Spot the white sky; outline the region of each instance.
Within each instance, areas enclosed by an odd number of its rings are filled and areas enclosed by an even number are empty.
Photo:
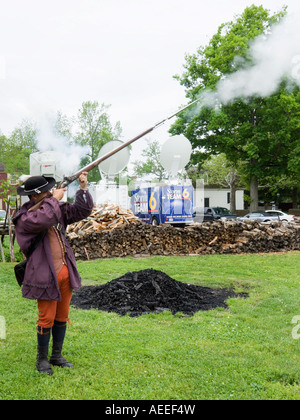
[[[160,0],[0,0],[0,131],[7,135],[24,119],[31,119],[37,122],[50,112],[61,111],[69,116],[74,115],[84,101],[94,100],[111,106],[109,113],[113,124],[119,120],[123,130],[123,141],[129,140],[170,115],[187,102],[183,88],[172,76],[182,72],[185,54],[194,53],[200,45],[206,45],[220,24],[229,21],[251,4],[262,5],[274,12],[280,10],[286,3],[290,14],[298,8],[299,0]],[[162,141],[168,138],[167,124],[145,137],[151,140],[157,139]],[[145,145],[145,139],[135,146],[133,153],[135,160]]]

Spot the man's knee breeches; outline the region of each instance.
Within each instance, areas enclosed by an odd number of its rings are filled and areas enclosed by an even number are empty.
[[[41,330],[41,332],[43,328],[52,328],[54,321],[64,322],[68,321],[70,302],[71,302],[72,292],[70,285],[68,269],[64,265],[57,278],[58,282],[59,289],[61,294],[61,301],[54,301],[38,300],[38,305],[39,315],[37,323]]]

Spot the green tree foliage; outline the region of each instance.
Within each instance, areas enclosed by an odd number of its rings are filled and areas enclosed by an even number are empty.
[[[142,177],[146,175],[150,175],[155,176],[158,181],[160,181],[168,176],[160,162],[160,146],[158,141],[152,142],[148,141],[148,147],[142,152],[142,156],[146,160],[134,161],[134,172],[137,177]]]
[[[100,150],[104,144],[110,141],[120,139],[122,131],[119,121],[113,127],[110,121],[107,111],[110,106],[103,104],[100,105],[97,101],[86,101],[88,102],[83,102],[76,116],[70,119],[68,118],[60,112],[57,114],[56,131],[67,139],[69,143],[78,144],[82,146],[86,146],[88,151],[87,156],[82,160],[81,165],[84,166],[98,158]],[[89,175],[89,180],[96,182],[100,179],[98,168],[94,168]]]
[[[258,181],[266,175],[271,176],[277,176],[283,174],[292,176],[296,175],[295,162],[295,149],[299,151],[300,118],[300,99],[299,88],[291,85],[288,81],[283,79],[277,91],[269,97],[252,96],[246,99],[238,98],[227,104],[219,104],[218,108],[204,107],[192,116],[189,110],[181,114],[170,130],[175,134],[183,133],[191,141],[194,151],[192,162],[201,165],[206,158],[213,154],[224,153],[229,161],[234,165],[241,161],[243,170],[250,180],[250,190],[253,210],[257,206],[258,198]],[[220,26],[217,32],[212,38],[208,46],[199,48],[196,54],[186,57],[185,70],[182,76],[175,76],[185,88],[187,97],[193,100],[206,91],[215,90],[218,82],[233,73],[252,65],[249,45],[259,35],[263,33],[267,34],[272,32],[272,25],[276,24],[285,14],[285,9],[278,13],[273,15],[262,7],[254,5],[245,9],[242,15],[235,18],[235,20]]]
[[[14,175],[29,174],[29,155],[37,151],[36,126],[31,122],[23,121],[12,133],[9,137],[2,135],[0,139],[0,161],[5,164],[6,172]]]
[[[87,154],[81,163],[82,167],[96,159],[102,146],[109,141],[119,139],[122,131],[118,121],[113,128],[107,111],[110,107],[104,104],[101,105],[96,101],[83,102],[76,116],[69,118],[59,111],[55,122],[53,122],[54,127],[51,127],[57,135],[62,136],[62,140],[65,140],[67,144],[78,144],[87,148]],[[0,137],[0,162],[4,163],[8,173],[15,175],[29,174],[29,158],[30,154],[38,151],[37,144],[37,128],[33,122],[23,121],[12,133],[9,137],[2,135]],[[89,179],[97,182],[100,178],[99,170],[96,168],[90,172]]]

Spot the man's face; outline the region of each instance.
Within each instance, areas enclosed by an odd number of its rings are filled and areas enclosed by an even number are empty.
[[[36,194],[32,195],[32,199],[33,199],[35,203],[37,203],[47,197],[51,197],[52,195],[52,194],[48,189],[48,191],[38,194]]]

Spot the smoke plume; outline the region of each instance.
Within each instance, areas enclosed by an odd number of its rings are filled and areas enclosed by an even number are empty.
[[[214,107],[220,104],[227,104],[236,99],[240,98],[245,100],[252,96],[257,96],[266,97],[276,92],[283,77],[286,77],[290,82],[291,87],[296,84],[300,87],[300,44],[299,15],[287,15],[280,23],[272,27],[271,33],[262,35],[256,38],[250,48],[250,53],[252,60],[252,66],[235,72],[220,80],[215,92],[203,92],[201,96],[200,106]]]
[[[67,138],[55,132],[55,118],[51,115],[45,115],[40,121],[38,129],[38,134],[37,139],[38,145],[37,145],[40,152],[53,151],[57,152],[60,156],[60,160],[57,163],[62,173],[66,176],[70,175],[80,169],[80,162],[83,157],[85,157],[88,152],[87,147],[83,147],[79,145],[71,144],[69,143]]]

